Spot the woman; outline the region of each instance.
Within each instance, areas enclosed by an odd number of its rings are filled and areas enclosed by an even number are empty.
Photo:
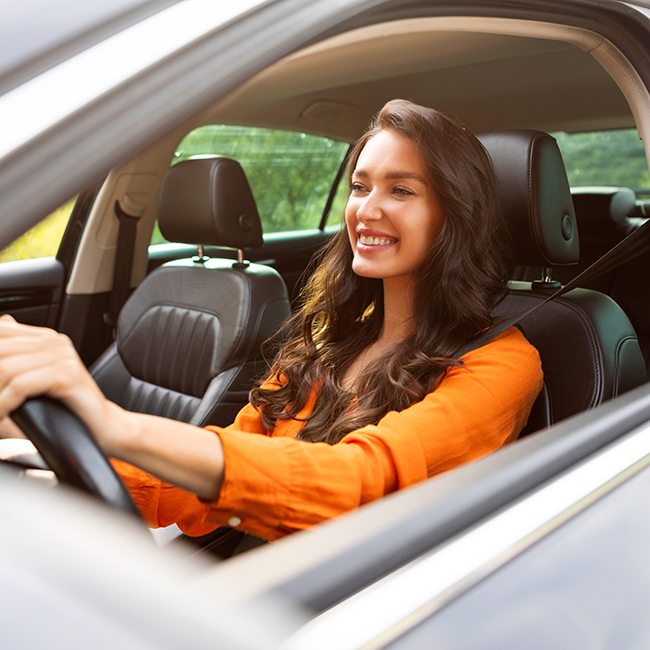
[[[0,417],[10,412],[29,396],[46,393],[64,401],[89,427],[117,467],[150,525],[178,524],[189,534],[201,535],[225,523],[269,540],[307,527],[490,452],[516,438],[542,385],[539,355],[514,327],[458,361],[453,354],[492,324],[491,310],[504,294],[505,280],[501,244],[502,231],[492,166],[484,149],[471,134],[438,112],[399,99],[386,104],[351,156],[350,195],[345,214],[347,228],[337,237],[308,284],[302,309],[290,325],[290,337],[277,355],[268,381],[251,392],[251,403],[242,410],[231,427],[202,429],[156,417],[128,412],[107,401],[83,367],[67,338],[50,331],[17,325],[10,317],[0,318]]]

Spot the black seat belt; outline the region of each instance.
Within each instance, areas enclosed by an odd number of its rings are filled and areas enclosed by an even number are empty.
[[[104,315],[104,322],[115,331],[119,312],[129,296],[133,262],[133,257],[137,226],[140,215],[135,216],[127,213],[121,208],[120,203],[116,200],[114,209],[119,222],[119,230],[114,269],[112,290],[110,298],[109,309]]]
[[[650,219],[636,229],[591,265],[563,287],[553,293],[545,300],[526,310],[501,321],[462,348],[454,356],[458,359],[471,351],[481,347],[499,335],[542,306],[568,292],[617,268],[643,254],[650,251]]]

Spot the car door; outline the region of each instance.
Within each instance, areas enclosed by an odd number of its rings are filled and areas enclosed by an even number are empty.
[[[106,325],[103,317],[108,308],[109,293],[87,296],[70,296],[65,290],[84,226],[100,187],[98,184],[65,203],[0,252],[0,311],[13,317],[19,322],[31,325],[48,327],[66,333],[73,341],[83,360],[89,365],[111,341],[111,328]]]
[[[67,268],[77,243],[90,198],[85,194],[79,198],[75,197],[47,216],[22,236],[0,252],[0,309],[20,322],[32,325],[56,327],[62,299]]]

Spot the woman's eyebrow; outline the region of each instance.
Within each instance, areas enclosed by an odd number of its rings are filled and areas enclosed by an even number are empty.
[[[416,172],[402,171],[393,171],[395,172],[390,172],[385,176],[391,180],[412,179],[418,181],[426,185],[427,184],[427,180]]]
[[[423,177],[415,172],[405,171],[393,171],[386,174],[386,178],[393,180],[412,179],[420,182],[426,185],[428,184],[427,180]],[[358,176],[364,178],[368,178],[369,174],[363,169],[356,168],[353,173],[353,176]]]

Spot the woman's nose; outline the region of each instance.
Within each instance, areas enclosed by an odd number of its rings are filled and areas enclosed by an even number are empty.
[[[364,221],[381,219],[383,212],[380,197],[374,192],[369,192],[364,198],[357,210],[357,219],[362,222]]]

